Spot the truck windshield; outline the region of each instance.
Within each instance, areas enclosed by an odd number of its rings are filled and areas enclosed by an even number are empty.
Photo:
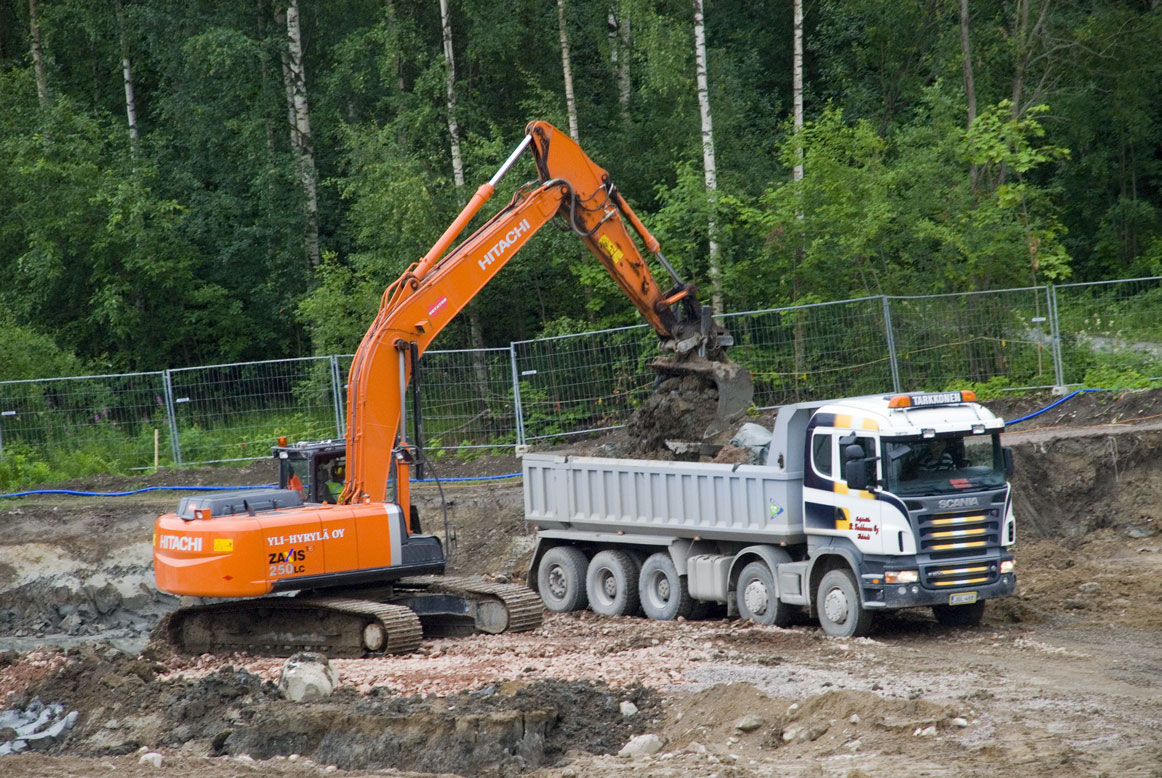
[[[914,495],[956,492],[972,488],[1003,486],[1005,479],[999,434],[963,436],[957,435],[928,438],[901,438],[884,440],[884,471],[889,491],[899,495]]]

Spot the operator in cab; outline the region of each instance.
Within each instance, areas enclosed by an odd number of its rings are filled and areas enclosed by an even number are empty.
[[[343,460],[338,460],[331,465],[328,478],[325,483],[325,493],[322,495],[324,503],[337,504],[345,484],[345,464]]]

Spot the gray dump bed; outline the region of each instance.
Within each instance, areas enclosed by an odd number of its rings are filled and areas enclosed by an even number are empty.
[[[674,462],[565,456],[546,454],[526,454],[523,459],[525,518],[542,529],[570,529],[752,542],[803,542],[801,514],[801,472],[790,473],[766,466]]]

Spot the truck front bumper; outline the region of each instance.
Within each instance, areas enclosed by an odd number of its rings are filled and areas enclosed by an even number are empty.
[[[920,606],[943,605],[959,602],[965,604],[975,601],[980,601],[1014,595],[1017,587],[1015,573],[1001,574],[995,582],[974,586],[959,587],[952,589],[936,589],[925,587],[918,583],[904,584],[870,585],[866,577],[863,582],[864,606],[871,608],[894,609]]]

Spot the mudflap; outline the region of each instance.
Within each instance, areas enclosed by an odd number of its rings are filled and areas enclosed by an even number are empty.
[[[703,440],[711,440],[725,432],[731,431],[735,422],[742,418],[752,403],[754,395],[753,379],[749,371],[738,364],[725,358],[721,361],[711,360],[696,354],[689,354],[683,357],[657,358],[650,364],[659,374],[677,376],[696,375],[714,383],[718,392],[718,401],[715,416],[703,434]]]

